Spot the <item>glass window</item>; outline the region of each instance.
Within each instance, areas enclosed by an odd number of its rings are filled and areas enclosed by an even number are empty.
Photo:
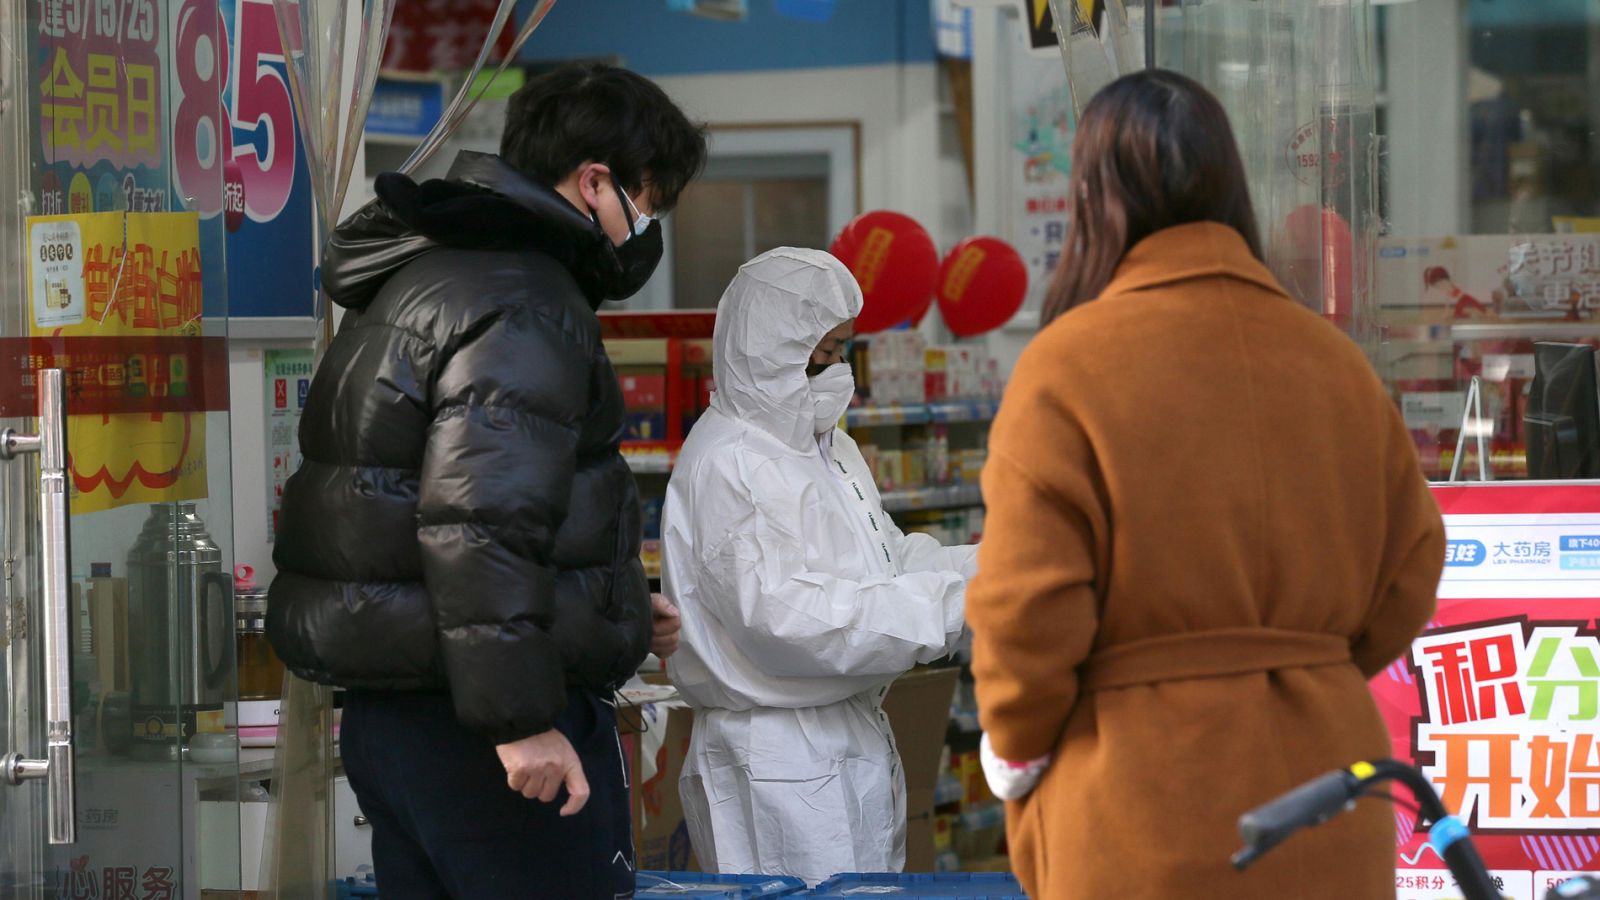
[[[1366,347],[1404,414],[1431,477],[1449,477],[1460,444],[1468,476],[1478,478],[1480,441],[1490,477],[1600,477],[1600,405],[1590,348],[1600,347],[1600,74],[1600,6],[1589,0],[1372,0],[1325,0],[1272,4],[1243,0],[1189,0],[1164,7],[1158,26],[1158,64],[1194,75],[1216,91],[1230,111],[1251,178],[1269,263],[1293,295],[1344,328]]]
[[[1378,362],[1407,419],[1430,476],[1449,478],[1461,449],[1460,477],[1600,477],[1600,418],[1594,393],[1595,368],[1589,350],[1547,344],[1600,346],[1600,217],[1600,142],[1600,102],[1593,88],[1600,73],[1600,7],[1582,0],[1512,3],[1501,0],[1416,0],[1379,7],[1375,18],[1381,83],[1384,192],[1375,285],[1384,344]]]
[[[831,239],[829,224],[827,158],[810,159],[759,158],[714,160],[705,177],[687,187],[671,217],[673,306],[683,309],[713,309],[740,266],[759,254],[781,246],[826,247]]]

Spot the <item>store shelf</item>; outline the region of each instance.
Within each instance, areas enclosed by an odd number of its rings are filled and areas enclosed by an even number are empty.
[[[851,428],[889,427],[909,425],[985,422],[992,420],[999,406],[994,401],[978,400],[974,401],[952,401],[929,404],[858,407],[847,412],[847,426]]]
[[[982,505],[981,488],[974,483],[942,487],[934,487],[882,493],[883,509],[888,513],[935,509],[957,509]]]
[[[656,475],[669,474],[672,470],[675,458],[669,453],[624,453],[623,455],[633,473],[638,474],[652,474]]]
[[[1487,323],[1466,323],[1456,324],[1451,327],[1451,336],[1458,341],[1493,340],[1516,340],[1579,339],[1600,338],[1600,321],[1554,322],[1543,320],[1524,320]]]
[[[960,803],[964,794],[964,788],[959,778],[947,773],[942,773],[939,778],[935,787],[934,806],[939,807]]]
[[[847,412],[846,423],[848,428],[887,427],[927,424],[929,420],[928,409],[925,405],[906,406],[862,407],[851,409]]]
[[[949,424],[975,422],[990,422],[998,411],[998,403],[991,401],[957,401],[948,403],[930,404],[927,408],[930,423],[939,424]]]
[[[1002,826],[1005,821],[1005,810],[1003,805],[997,801],[973,807],[963,811],[960,816],[960,824],[965,830],[974,831]]]

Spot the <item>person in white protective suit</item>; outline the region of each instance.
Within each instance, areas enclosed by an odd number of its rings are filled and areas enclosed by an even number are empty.
[[[663,515],[664,590],[682,611],[682,645],[668,672],[697,715],[680,787],[690,838],[707,872],[798,875],[812,885],[841,872],[900,871],[905,864],[905,780],[882,701],[899,674],[951,654],[963,634],[965,583],[976,571],[976,547],[942,547],[928,535],[904,535],[884,512],[872,475],[855,443],[838,425],[854,393],[853,373],[844,359],[863,295],[846,266],[822,251],[782,248],[743,265],[719,303],[714,336],[715,396],[685,443],[670,482]]]

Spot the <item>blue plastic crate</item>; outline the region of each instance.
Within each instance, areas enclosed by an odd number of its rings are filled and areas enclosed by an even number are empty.
[[[915,873],[911,874],[848,874],[838,875],[819,886],[812,896],[824,900],[861,900],[865,898],[945,898],[949,900],[1028,900],[1014,876],[1002,873],[949,873],[933,874]]]
[[[367,872],[362,878],[352,877],[346,877],[335,882],[337,900],[378,900],[379,897],[373,875]]]
[[[730,875],[706,873],[642,872],[637,873],[635,900],[668,900],[672,898],[705,898],[709,900],[756,900],[804,894],[806,884],[798,878],[783,876],[747,875]]]

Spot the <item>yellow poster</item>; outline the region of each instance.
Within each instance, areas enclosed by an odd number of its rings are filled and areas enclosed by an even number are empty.
[[[69,406],[68,437],[73,515],[140,503],[200,499],[207,493],[205,411],[197,406],[191,384],[201,364],[203,286],[196,213],[108,213],[28,218],[30,325],[35,351],[31,366],[66,368]]]
[[[1562,234],[1591,234],[1600,233],[1600,217],[1555,216],[1552,221],[1556,232]]]

